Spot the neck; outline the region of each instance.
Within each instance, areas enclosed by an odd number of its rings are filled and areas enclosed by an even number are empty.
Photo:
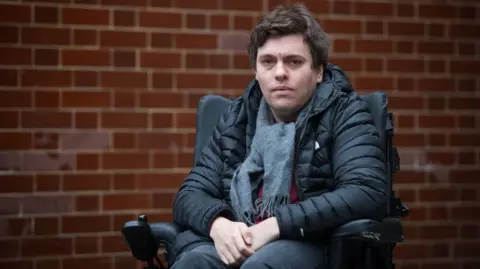
[[[275,122],[280,123],[286,123],[295,122],[297,118],[298,114],[299,113],[280,113],[273,111],[273,108],[271,111]]]

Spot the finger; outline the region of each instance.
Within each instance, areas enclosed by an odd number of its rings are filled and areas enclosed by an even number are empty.
[[[235,260],[236,261],[240,259],[243,255],[236,246],[239,236],[237,231],[237,235],[233,234],[231,240],[228,241],[226,245],[230,253]],[[243,239],[241,239],[239,240],[243,241]]]
[[[251,245],[249,244],[247,245],[244,239],[243,234],[247,228],[245,227],[246,228],[239,227],[239,229],[234,242],[237,249],[243,256],[249,256],[253,254],[254,252],[249,246]]]
[[[243,237],[243,239],[247,245],[251,245],[252,243],[253,236],[249,228],[245,225],[239,225],[242,237]]]
[[[230,249],[224,249],[224,251],[222,253],[225,258],[226,262],[225,263],[229,265],[235,264],[236,260],[232,254],[229,250]]]
[[[224,264],[228,264],[228,261],[223,253],[223,251],[216,246],[215,247],[216,251],[221,260]]]

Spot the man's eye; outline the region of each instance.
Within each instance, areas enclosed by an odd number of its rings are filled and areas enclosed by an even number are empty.
[[[273,62],[274,61],[269,59],[265,59],[261,61],[263,65],[264,64],[272,64]]]
[[[298,60],[293,60],[290,62],[294,65],[298,65],[302,64],[302,61]]]

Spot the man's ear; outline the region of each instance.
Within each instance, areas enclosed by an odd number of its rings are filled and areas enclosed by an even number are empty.
[[[324,69],[323,70],[323,65],[321,65],[318,70],[317,75],[317,83],[323,82],[322,81],[323,77],[323,73]]]

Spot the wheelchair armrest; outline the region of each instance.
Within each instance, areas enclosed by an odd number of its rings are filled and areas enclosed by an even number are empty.
[[[154,259],[157,255],[159,247],[165,247],[164,254],[165,258],[168,263],[172,262],[174,258],[173,248],[176,236],[180,232],[180,228],[173,223],[165,222],[160,222],[148,224],[146,221],[139,220],[137,221],[127,221],[122,229],[122,233],[133,255],[137,260],[144,261],[148,261]]]
[[[340,239],[354,239],[372,243],[387,244],[394,244],[402,242],[404,238],[403,231],[403,226],[398,218],[386,218],[381,221],[377,221],[368,219],[363,219],[350,222],[339,227],[333,232],[332,237],[333,240]]]

